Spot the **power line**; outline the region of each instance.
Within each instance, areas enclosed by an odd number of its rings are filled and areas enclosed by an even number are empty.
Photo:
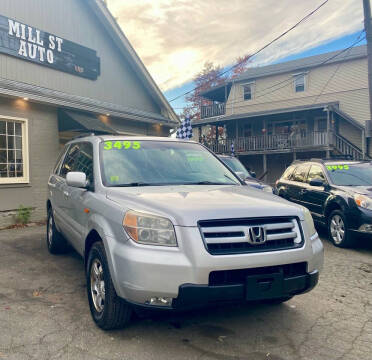
[[[284,32],[278,36],[262,47],[250,56],[249,59],[255,56],[274,43],[286,35],[298,26],[305,21],[315,13],[329,1],[330,0],[325,0],[325,1],[295,24]],[[209,82],[213,81],[229,72],[235,68],[239,66],[247,60],[245,59],[242,61],[237,63],[219,74],[213,78],[209,80]],[[200,88],[202,86],[198,86],[188,91],[168,101],[172,102]]]
[[[254,97],[253,100],[268,95],[277,91],[285,87],[290,83],[294,81],[295,76],[291,76],[290,78],[284,80],[260,90],[257,94],[262,94]],[[307,65],[306,67],[312,67],[313,65],[320,66],[324,65],[335,58],[348,51],[359,43],[366,39],[364,37],[360,39],[360,35],[365,31],[363,30],[352,44],[346,48],[340,51],[328,58],[324,61],[320,63],[316,62]],[[241,103],[243,100],[234,100],[227,103],[230,105],[237,103]],[[244,104],[233,108],[235,109],[243,107],[248,107]],[[269,89],[274,89],[271,91],[264,92]],[[277,86],[284,84],[278,88]],[[317,96],[320,97],[319,93]],[[300,74],[296,76],[300,76]],[[322,91],[324,91],[324,87],[323,89]]]

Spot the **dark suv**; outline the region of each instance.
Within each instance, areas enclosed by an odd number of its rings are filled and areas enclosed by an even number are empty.
[[[372,163],[368,161],[326,160],[313,159],[308,161],[296,161],[288,168],[276,183],[277,192],[281,197],[309,208],[315,222],[327,226],[329,237],[333,244],[340,247],[349,247],[353,245],[357,234],[367,234],[372,240]]]

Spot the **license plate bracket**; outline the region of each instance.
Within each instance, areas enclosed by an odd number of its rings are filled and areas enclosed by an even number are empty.
[[[272,274],[266,274],[247,276],[246,279],[246,300],[255,300],[268,299],[282,296],[283,290],[283,273],[274,273]]]

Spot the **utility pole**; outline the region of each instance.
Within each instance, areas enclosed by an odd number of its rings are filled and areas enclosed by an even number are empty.
[[[371,9],[370,0],[363,0],[364,14],[364,25],[366,34],[367,46],[368,68],[368,78],[369,94],[370,116],[366,123],[366,137],[371,138],[372,136],[372,118],[371,120],[372,114],[372,28]]]

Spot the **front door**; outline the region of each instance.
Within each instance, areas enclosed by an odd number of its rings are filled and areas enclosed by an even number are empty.
[[[70,223],[73,228],[76,235],[76,240],[75,244],[76,250],[83,255],[85,238],[90,209],[89,205],[92,200],[92,193],[94,189],[93,160],[93,147],[91,143],[85,142],[79,144],[79,154],[74,165],[73,171],[85,173],[89,184],[87,189],[76,188],[68,186],[69,198],[70,205],[69,209],[69,213],[71,213]]]
[[[66,181],[66,177],[69,172],[75,171],[75,167],[77,163],[80,151],[80,143],[73,143],[70,147],[66,155],[60,171],[60,181],[58,185],[59,192],[60,214],[61,221],[59,226],[62,232],[73,246],[78,250],[79,237],[79,233],[76,226],[73,213],[73,206],[71,200],[71,196],[76,190],[67,185]],[[80,192],[82,189],[75,189]]]

